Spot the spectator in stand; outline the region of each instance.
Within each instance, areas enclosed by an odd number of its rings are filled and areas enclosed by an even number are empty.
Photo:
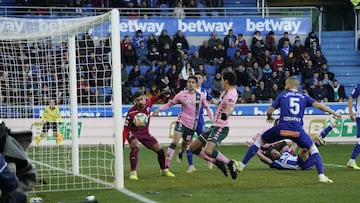
[[[264,54],[265,50],[264,46],[262,46],[260,41],[256,41],[254,45],[251,48],[252,55],[253,55],[257,62],[261,61],[262,58]]]
[[[121,51],[124,52],[127,48],[128,45],[133,43],[129,36],[124,36],[124,37],[121,43]]]
[[[281,54],[283,58],[287,57],[291,49],[289,42],[290,41],[284,41],[282,48],[280,50],[280,54]]]
[[[347,100],[347,96],[346,95],[344,86],[338,83],[339,82],[335,79],[333,82],[332,87],[331,85],[332,89],[332,92],[334,96],[333,97],[333,101],[336,102],[345,102]]]
[[[187,80],[185,80],[182,78],[182,74],[180,73],[179,72],[176,82],[176,86],[174,90],[176,94],[177,93],[183,90],[184,90],[185,86],[186,88]]]
[[[189,50],[189,44],[187,40],[182,31],[183,30],[178,30],[176,34],[174,35],[172,45],[173,48],[176,49],[178,43],[181,43],[182,45],[182,49],[185,50]]]
[[[155,66],[156,66],[156,64],[160,62],[161,58],[161,57],[160,53],[155,45],[153,45],[153,46],[149,52],[148,54],[148,58],[152,65]]]
[[[244,67],[247,69],[253,66],[254,63],[257,62],[255,58],[253,56],[251,52],[248,52],[245,58],[244,63]]]
[[[249,52],[249,48],[248,48],[246,40],[243,38],[243,34],[238,34],[237,37],[237,41],[236,39],[235,45],[239,50],[241,54],[241,55],[245,55]]]
[[[322,79],[324,78],[324,74],[328,74],[328,77],[332,82],[335,78],[335,74],[329,71],[328,68],[327,64],[325,63],[323,64],[322,65],[319,71],[320,77]]]
[[[234,57],[231,59],[231,65],[233,68],[233,69],[237,68],[240,64],[243,65],[244,63],[243,59],[241,58],[241,54],[240,50],[237,50],[235,53]]]
[[[318,37],[317,37],[315,32],[313,31],[311,32],[310,32],[308,36],[305,40],[305,48],[308,49],[309,49],[312,44],[312,42],[316,41],[315,42],[319,45],[319,41]]]
[[[144,79],[141,75],[140,70],[138,65],[135,65],[131,70],[129,74],[129,78],[128,79],[130,88],[131,87],[138,87],[143,86]]]
[[[221,79],[221,73],[216,73],[215,77],[212,82],[212,86],[211,95],[215,98],[219,98],[221,90],[222,90]]]
[[[181,44],[180,42],[176,44],[176,50],[175,48],[172,52],[172,58],[171,62],[172,64],[176,64],[178,67],[182,67],[184,64],[182,60],[184,53],[184,51],[182,47],[182,42]]]
[[[144,78],[144,82],[143,82],[145,87],[149,89],[150,88],[152,84],[156,84],[156,77],[155,72],[152,67],[149,67],[145,73]]]
[[[270,92],[268,88],[264,86],[266,85],[265,84],[263,80],[260,80],[258,83],[258,85],[255,90],[254,92],[257,100],[258,100],[259,103],[268,103],[269,101],[270,96]]]
[[[195,70],[196,71],[200,70],[199,69],[199,67],[200,65],[205,63],[204,59],[201,57],[200,56],[199,51],[194,51],[193,55],[190,59],[189,61],[191,65]]]
[[[202,75],[207,77],[208,79],[209,75],[208,73],[205,69],[205,68],[204,64],[199,64],[198,70],[195,70],[195,72],[200,72]]]
[[[225,67],[226,57],[226,53],[225,48],[222,43],[219,43],[216,48],[215,50],[214,57],[214,65],[216,66],[216,70],[217,72],[221,72]]]
[[[269,78],[270,78],[272,74],[272,70],[269,64],[264,64],[266,65],[262,68],[263,76],[262,74],[262,79],[265,83],[265,85],[268,84],[266,83]]]
[[[269,50],[265,50],[264,53],[257,61],[258,62],[260,67],[264,67],[266,63],[267,64],[271,65],[273,64],[272,59],[270,53],[270,51]]]
[[[171,47],[169,43],[166,43],[163,48],[162,46],[160,49],[160,61],[166,62],[167,65],[172,64],[173,59],[173,55],[174,55],[171,49]]]
[[[195,74],[195,72],[193,68],[192,68],[190,63],[186,63],[183,67],[181,71],[182,77],[185,80],[189,80],[187,79],[191,76],[194,76]]]
[[[185,18],[185,11],[183,7],[182,1],[180,0],[178,0],[176,4],[176,6],[173,11],[173,16],[178,19],[181,19]]]
[[[155,46],[159,51],[159,45],[157,40],[154,34],[150,34],[148,37],[147,42],[147,48],[149,51]]]
[[[313,91],[313,97],[316,101],[321,102],[328,102],[328,99],[330,95],[328,89],[323,85],[322,81],[318,81],[317,84],[318,85],[315,85],[315,87]],[[315,83],[315,81],[313,82]]]
[[[172,40],[170,36],[168,34],[167,30],[162,30],[162,31],[159,37],[158,36],[159,47],[161,52],[162,50],[165,46],[165,44],[169,44],[171,47],[172,43]]]
[[[308,61],[311,61],[311,58],[308,51],[306,49],[302,54],[300,58],[299,64],[300,62],[300,68],[302,69],[306,68],[307,64],[308,66]]]
[[[204,59],[205,64],[209,64],[213,63],[214,53],[213,48],[209,46],[208,40],[204,40],[202,44],[199,49],[199,56]]]
[[[272,103],[279,94],[280,92],[281,94],[281,91],[276,83],[274,83],[271,87],[270,91],[269,102]]]
[[[122,87],[127,87],[128,85],[128,79],[129,75],[125,68],[124,64],[121,64],[121,75]]]
[[[295,40],[294,44],[292,48],[292,50],[294,53],[295,58],[301,58],[302,53],[305,51],[305,47],[302,45],[301,44],[299,40]]]
[[[302,71],[302,82],[305,86],[309,87],[308,86],[312,85],[312,84],[311,80],[315,72],[315,71],[312,65],[312,61],[308,61],[307,65]]]
[[[226,53],[227,59],[231,60],[231,59],[235,57],[235,54],[237,50],[238,52],[238,48],[235,46],[235,42],[231,42],[229,46],[226,50]]]
[[[330,85],[331,86],[333,82],[333,81],[330,80],[328,75],[326,72],[323,76],[323,78],[320,77],[321,81],[322,81],[323,85]]]
[[[135,35],[132,40],[133,40],[133,46],[136,48],[140,47],[141,42],[144,42],[144,46],[147,47],[147,43],[145,35],[144,37],[143,34],[141,30],[137,30]]]
[[[228,32],[228,34],[224,37],[223,44],[225,48],[226,49],[230,47],[231,43],[233,43],[233,47],[235,47],[235,43],[237,39],[237,37],[233,34],[233,30],[231,29],[229,29]]]
[[[251,46],[250,45],[251,49],[255,44],[257,41],[260,41],[261,46],[265,47],[264,46],[264,42],[262,37],[260,31],[255,31],[254,35],[252,39]]]
[[[250,87],[248,86],[244,86],[244,90],[241,96],[242,97],[241,102],[244,103],[250,103],[252,93]]]
[[[288,42],[289,48],[291,43],[290,42],[290,41],[288,32],[284,32],[282,37],[279,39],[278,44],[278,45],[277,49],[280,53],[283,48],[286,41]]]
[[[280,67],[283,71],[285,68],[285,63],[281,55],[279,53],[275,58],[272,65],[273,71],[278,71]]]
[[[137,64],[137,59],[135,49],[134,49],[132,44],[128,44],[128,45],[125,50],[123,54],[123,59],[124,65],[128,66],[132,66],[136,64]]]
[[[155,70],[156,82],[156,84],[160,83],[160,80],[166,76],[166,64],[162,62],[161,62],[156,65],[158,65]]]
[[[277,84],[279,89],[281,89],[281,84],[280,79],[278,75],[278,72],[274,71],[273,71],[271,75],[265,83],[266,86],[271,87],[274,85],[272,84]]]
[[[282,85],[278,87],[280,87],[280,89],[284,90],[285,88],[285,83],[287,79],[291,77],[289,71],[283,71],[282,75],[281,76],[279,71],[278,71],[280,78],[280,85]]]
[[[321,51],[321,49],[318,45],[316,41],[313,41],[309,49],[308,50],[310,57],[313,58],[316,56],[317,51]]]
[[[180,72],[177,70],[177,66],[175,65],[171,65],[171,68],[167,70],[166,75],[169,80],[169,87],[175,89],[176,85],[176,81]]]
[[[214,49],[216,49],[216,48],[219,43],[223,43],[221,39],[219,38],[218,37],[216,32],[213,32],[211,35],[210,40],[209,38],[208,43],[209,47],[210,47]]]
[[[144,41],[140,41],[139,47],[138,47],[135,49],[137,57],[137,65],[145,64],[151,66],[152,66],[152,64],[150,60],[148,58],[149,52],[147,48],[145,47],[145,43]]]
[[[149,87],[149,91],[146,94],[146,96],[150,99],[154,97],[155,97],[159,96],[161,92],[158,88],[156,84],[152,84],[150,88]],[[159,100],[155,103],[162,103],[161,100]]]
[[[313,65],[315,69],[315,71],[321,72],[320,71],[320,70],[323,64],[327,64],[327,60],[322,53],[321,50],[317,50],[315,55],[312,59]]]
[[[299,68],[298,60],[295,58],[294,53],[293,51],[290,51],[288,56],[285,59],[285,70],[288,70],[290,72],[290,76],[296,75],[300,75],[301,73],[300,66]]]
[[[255,62],[252,67],[248,68],[249,80],[250,86],[256,86],[260,83],[259,82],[262,78],[262,68],[259,67],[257,62]]]
[[[212,81],[210,81],[208,77],[209,76],[203,75],[203,84],[202,82],[201,87],[205,89],[209,92],[211,92],[212,85]]]
[[[277,51],[275,43],[275,38],[274,33],[275,32],[271,31],[267,34],[265,41],[265,49],[269,51],[272,55],[273,54],[277,53]]]
[[[249,86],[249,77],[248,72],[247,72],[245,67],[241,64],[239,64],[235,69],[235,71],[234,71],[237,77],[237,79],[236,83],[238,87],[243,86]]]

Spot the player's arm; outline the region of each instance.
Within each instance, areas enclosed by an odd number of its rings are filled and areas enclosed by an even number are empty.
[[[174,98],[174,99],[171,100],[167,103],[157,108],[153,113],[153,115],[157,116],[160,111],[168,109],[173,106],[177,104],[177,102],[178,104],[180,100],[179,99],[180,96],[178,96],[182,93],[178,93]]]
[[[270,106],[267,110],[266,113],[267,117],[267,121],[268,123],[272,123],[275,119],[272,115],[273,113],[276,109],[274,107]]]
[[[260,152],[262,151],[257,151],[257,155],[260,159],[260,160],[266,164],[270,165],[274,162],[269,158],[265,156],[265,155]]]
[[[341,114],[338,113],[329,108],[323,104],[315,101],[312,105],[312,106],[321,110],[328,113],[333,115],[337,117],[337,118],[341,118]]]
[[[128,114],[126,117],[123,129],[123,143],[124,145],[126,141],[128,136],[129,136],[130,131],[130,127],[129,127],[131,123],[130,124],[131,119],[130,119],[131,117],[129,113]]]
[[[207,112],[207,114],[209,118],[211,121],[212,123],[213,119],[213,115],[209,105],[207,101],[204,99],[203,105],[205,108]]]
[[[354,100],[352,96],[350,95],[348,99],[348,106],[350,118],[353,120],[355,120],[355,115],[353,109],[353,104]]]

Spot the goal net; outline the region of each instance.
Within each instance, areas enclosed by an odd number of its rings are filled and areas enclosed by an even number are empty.
[[[119,98],[114,92],[113,82],[119,77],[113,77],[113,69],[120,69],[119,60],[111,60],[120,56],[118,49],[112,49],[114,41],[119,44],[119,33],[113,32],[111,27],[113,19],[118,23],[118,11],[114,10],[103,15],[78,18],[59,18],[55,19],[37,18],[6,18],[0,17],[0,90],[1,117],[12,130],[31,130],[33,134],[33,140],[27,151],[29,158],[37,168],[37,182],[34,188],[34,192],[105,188],[114,187],[114,183],[116,174],[114,144],[119,133],[114,131],[114,118],[120,118],[113,113],[113,98]],[[44,110],[53,99],[61,112],[62,120],[57,122],[56,130],[63,136],[64,142],[58,145],[53,128],[45,129],[44,138],[36,143],[37,136],[42,135],[44,123],[41,117]]]

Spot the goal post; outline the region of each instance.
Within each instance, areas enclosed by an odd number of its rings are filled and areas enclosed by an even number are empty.
[[[106,13],[96,16],[69,18],[6,18],[0,17],[0,65],[0,115],[10,129],[17,130],[32,129],[34,138],[40,135],[43,130],[41,115],[50,100],[55,100],[62,116],[62,121],[58,122],[57,131],[64,136],[64,143],[58,146],[55,141],[53,129],[47,129],[43,140],[36,147],[34,139],[27,152],[37,169],[37,182],[34,188],[34,192],[112,188],[120,189],[124,188],[124,178],[122,132],[123,123],[122,118],[120,33],[119,24],[120,15],[116,8]]]

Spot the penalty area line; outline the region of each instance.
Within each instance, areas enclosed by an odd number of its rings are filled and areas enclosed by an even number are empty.
[[[134,198],[142,202],[147,203],[158,203],[145,197],[139,194],[133,192],[124,188],[125,189],[120,189],[120,193],[121,192],[126,195]]]
[[[327,166],[335,167],[342,168],[346,168],[346,166],[345,165],[331,164],[327,164],[325,163],[322,165]]]

